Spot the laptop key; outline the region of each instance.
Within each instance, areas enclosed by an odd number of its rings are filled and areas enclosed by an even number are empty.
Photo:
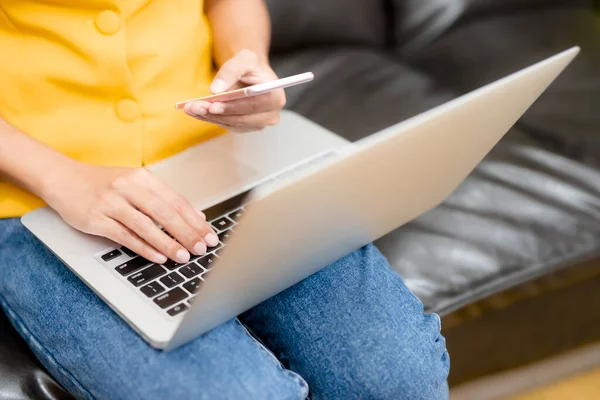
[[[223,216],[211,222],[211,225],[216,229],[220,231],[225,230],[231,227],[234,223],[230,220],[227,217]]]
[[[228,217],[233,220],[237,222],[244,214],[246,212],[242,209],[241,209],[229,214]]]
[[[170,270],[174,270],[186,264],[178,263],[174,261],[169,259],[169,260],[162,265]],[[190,260],[188,264],[200,257],[196,255],[190,254]]]
[[[185,276],[186,278],[190,279],[197,275],[198,275],[204,271],[204,269],[195,263],[192,263],[179,269],[178,272]]]
[[[110,261],[122,255],[121,251],[117,250],[119,249],[115,249],[101,256],[102,260],[106,262]]]
[[[181,288],[178,287],[174,289],[157,297],[153,300],[158,306],[164,309],[169,307],[187,298],[188,294]]]
[[[218,239],[219,237],[220,242],[225,243],[231,237],[232,233],[230,229],[227,230],[222,232],[218,234]]]
[[[206,269],[208,269],[212,268],[212,264],[214,263],[215,259],[214,253],[204,257],[198,260],[197,263]]]
[[[148,297],[153,297],[165,291],[165,289],[158,281],[154,281],[140,288],[141,292],[147,296]]]
[[[223,244],[220,241],[217,246],[213,247],[209,247],[207,250],[208,253],[212,253],[221,248],[222,246],[223,248]]]
[[[169,288],[171,288],[175,286],[184,281],[184,278],[176,272],[173,272],[168,275],[160,279],[161,283],[162,283]]]
[[[135,286],[138,287],[160,276],[164,275],[168,271],[161,266],[156,264],[154,264],[149,267],[143,270],[132,275],[127,280]]]
[[[169,259],[169,260],[162,265],[170,270],[174,270],[185,264],[178,263],[174,261]]]
[[[195,278],[191,280],[182,285],[183,289],[184,288],[192,294],[195,294],[196,292],[199,288],[202,282],[200,278]]]
[[[124,276],[128,275],[141,269],[152,263],[152,262],[142,257],[137,257],[132,259],[116,267],[115,270]]]
[[[121,249],[124,253],[130,257],[136,257],[137,255],[137,254],[128,248],[124,246],[122,246]]]
[[[186,311],[189,307],[183,303],[180,304],[167,311],[167,313],[171,316],[175,316],[181,313],[181,312]]]

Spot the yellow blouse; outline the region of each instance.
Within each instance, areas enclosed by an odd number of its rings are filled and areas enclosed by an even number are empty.
[[[219,128],[193,119],[174,109],[174,102],[209,94],[208,88],[214,73],[211,56],[211,35],[202,0],[0,0],[0,115],[22,131],[75,159],[93,164],[137,167],[155,162],[220,133]],[[19,216],[44,204],[36,197],[0,179],[0,218]]]

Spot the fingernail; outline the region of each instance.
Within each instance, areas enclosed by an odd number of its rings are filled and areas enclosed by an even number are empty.
[[[190,259],[190,254],[186,251],[182,249],[181,249],[177,251],[176,256],[177,262],[182,263],[187,263]]]
[[[167,257],[162,254],[155,252],[152,258],[153,258],[153,261],[158,264],[163,264],[167,261]]]
[[[196,243],[193,249],[194,253],[197,255],[204,255],[206,252],[207,248],[205,244],[201,242],[197,242],[199,243]]]
[[[219,241],[217,235],[213,233],[208,233],[204,238],[204,239],[206,243],[209,247],[214,247],[218,245]]]
[[[223,114],[225,110],[225,109],[224,105],[220,103],[216,103],[212,105],[211,106],[209,110],[211,114]]]
[[[226,90],[227,88],[227,83],[223,80],[219,78],[216,78],[212,83],[210,87],[211,92],[214,93],[220,93]]]

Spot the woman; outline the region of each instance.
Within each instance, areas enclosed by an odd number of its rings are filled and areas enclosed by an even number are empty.
[[[174,102],[277,78],[268,63],[269,19],[263,0],[109,0],[101,2],[74,0],[0,0],[0,77],[0,302],[8,317],[52,375],[77,397],[106,399],[200,398],[249,399],[304,399],[310,390],[312,398],[447,399],[448,358],[437,315],[423,315],[423,308],[372,245],[364,247],[246,313],[169,354],[152,349],[21,226],[18,216],[47,203],[71,226],[89,234],[105,236],[160,264],[169,258],[184,263],[191,254],[202,255],[217,239],[202,215],[142,167],[228,130],[246,132],[277,123],[286,98],[283,91],[226,103],[193,103],[181,114],[171,109]],[[176,241],[155,228],[154,220],[166,227]],[[250,329],[265,345],[252,338]]]

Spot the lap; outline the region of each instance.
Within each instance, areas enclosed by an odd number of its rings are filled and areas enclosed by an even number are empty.
[[[306,383],[296,374],[282,368],[280,363],[249,335],[246,329],[236,320],[230,321],[184,346],[167,353],[151,348],[59,261],[15,220],[0,220],[0,301],[10,319],[40,360],[56,379],[70,391],[80,397],[92,398],[163,399],[216,398],[303,399],[307,393]]]
[[[254,340],[237,320],[226,323],[173,352],[166,353],[152,349],[76,277],[15,220],[0,220],[0,300],[10,318],[46,367],[69,391],[98,398],[276,398],[304,398],[306,387],[300,375],[309,382],[313,398],[395,398],[428,399],[447,398],[446,378],[448,373],[449,361],[437,316],[424,314],[421,302],[412,294],[372,244],[353,253],[240,316],[241,321],[257,335],[290,370],[286,370],[265,348]]]

